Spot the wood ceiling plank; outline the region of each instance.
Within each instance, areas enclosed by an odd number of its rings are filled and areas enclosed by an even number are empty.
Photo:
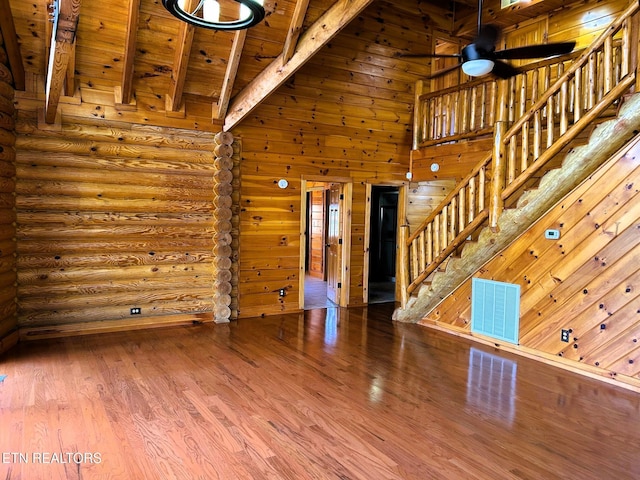
[[[237,95],[230,108],[230,113],[225,117],[224,129],[228,131],[236,125],[265,99],[279,87],[303,65],[369,5],[374,2],[372,0],[339,0],[305,32],[298,43],[298,48],[290,60],[283,66],[281,58],[277,58],[267,67]]]
[[[71,57],[75,51],[73,46],[76,36],[81,0],[59,0],[55,28],[52,33],[50,57],[47,69],[45,93],[46,100],[45,107],[45,122],[54,123],[56,117],[57,109],[67,73],[67,68]]]
[[[309,0],[297,0],[285,42],[282,54],[282,64],[284,65],[290,60],[294,53],[300,36],[303,23],[305,18],[309,3]]]

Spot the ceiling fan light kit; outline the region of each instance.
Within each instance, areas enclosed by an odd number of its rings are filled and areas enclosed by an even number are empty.
[[[237,20],[225,21],[220,21],[220,5],[217,0],[200,0],[196,7],[190,12],[185,9],[186,0],[162,0],[163,6],[175,17],[187,23],[198,27],[216,30],[231,31],[246,29],[255,26],[265,18],[265,11],[263,5],[263,0],[233,0],[239,4],[239,14]]]
[[[493,60],[485,59],[478,59],[474,60],[470,60],[462,64],[462,70],[466,75],[476,77],[482,76],[488,74],[493,70],[494,64]]]

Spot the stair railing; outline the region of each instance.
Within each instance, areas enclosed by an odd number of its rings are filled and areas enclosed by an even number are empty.
[[[636,72],[638,61],[638,2],[634,2],[599,36],[589,48],[578,54],[537,63],[511,79],[498,81],[495,96],[483,98],[490,105],[495,105],[494,113],[482,112],[493,120],[494,148],[453,190],[429,216],[410,234],[406,225],[400,230],[402,306],[406,305],[410,294],[453,253],[487,223],[495,231],[506,200],[513,196],[542,168],[581,132],[634,86],[638,91]],[[477,118],[476,108],[471,102],[452,101],[456,98],[471,98],[473,89],[480,88],[475,80],[472,85],[463,85],[457,95],[450,88],[441,93],[450,100],[432,100],[436,96],[431,94],[420,96],[422,103],[416,110],[426,115],[433,115],[432,104],[440,116],[433,120],[422,120],[421,132],[430,132],[419,143],[425,145],[454,140],[477,134],[487,128],[464,131],[471,125],[470,120],[456,120],[458,115]],[[468,113],[460,113],[463,105],[468,105]],[[453,108],[447,113],[443,111],[443,104]],[[493,89],[488,85],[483,91]]]

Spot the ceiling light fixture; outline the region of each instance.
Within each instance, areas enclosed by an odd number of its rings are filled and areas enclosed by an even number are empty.
[[[220,21],[220,4],[215,0],[200,0],[195,8],[190,12],[185,9],[185,5],[190,0],[162,0],[163,6],[173,15],[177,18],[192,25],[208,29],[232,31],[249,28],[257,24],[265,18],[265,10],[263,6],[263,0],[232,0],[239,4],[239,12],[237,20],[227,21]]]
[[[480,49],[474,44],[469,44],[461,50],[462,62],[462,70],[467,75],[475,77],[485,75],[491,72],[494,66],[494,62],[492,58],[494,52],[487,52]]]

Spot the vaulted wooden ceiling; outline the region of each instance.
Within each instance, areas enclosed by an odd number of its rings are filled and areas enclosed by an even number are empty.
[[[477,7],[476,0],[464,0],[443,3],[435,0],[405,0],[394,2],[386,0],[265,0],[266,19],[257,26],[240,32],[223,32],[191,27],[174,18],[164,9],[160,0],[58,0],[57,30],[53,33],[53,0],[0,0],[3,16],[10,7],[22,66],[26,91],[36,91],[46,102],[44,117],[49,124],[55,121],[59,101],[109,104],[122,111],[164,112],[166,116],[178,119],[190,115],[207,118],[229,130],[233,127],[372,3],[390,9],[400,9],[421,18],[426,33],[431,29],[446,31],[468,38],[473,37]],[[539,15],[543,11],[563,7],[559,0],[531,1],[526,8],[514,8],[498,14],[497,1],[486,1],[485,18],[493,23],[506,24]],[[411,51],[424,51],[424,45],[410,45]],[[386,54],[392,59],[398,51],[390,46]],[[1,26],[6,36],[4,22]]]

